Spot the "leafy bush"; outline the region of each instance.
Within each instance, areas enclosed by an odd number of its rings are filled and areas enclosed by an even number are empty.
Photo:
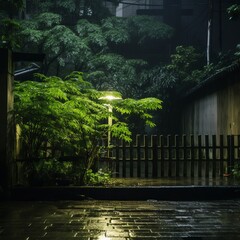
[[[234,177],[239,178],[240,178],[240,164],[236,164],[233,169],[232,172]]]
[[[162,109],[161,100],[154,98],[146,98],[137,100],[133,99],[125,99],[109,103],[109,100],[101,99],[106,93],[97,90],[88,82],[83,79],[83,74],[79,72],[75,72],[63,79],[56,77],[48,77],[39,74],[37,75],[38,81],[15,82],[15,103],[14,107],[16,123],[18,124],[20,131],[18,131],[19,137],[19,143],[21,146],[19,157],[28,160],[29,165],[32,159],[41,159],[50,154],[52,158],[59,159],[59,154],[63,153],[76,159],[73,168],[74,181],[78,184],[83,182],[86,171],[92,168],[96,160],[100,157],[100,153],[102,149],[101,140],[110,132],[113,137],[131,142],[131,133],[127,120],[129,116],[133,114],[139,117],[147,126],[154,127],[152,111]],[[54,176],[56,173],[61,175],[66,173],[61,172],[61,167],[69,174],[67,166],[59,166],[59,162],[52,161],[44,161],[38,166],[33,166],[28,168],[34,170],[40,168],[37,174],[45,174],[41,179],[48,179],[48,176]],[[113,121],[110,127],[106,120],[111,117]],[[109,111],[108,105],[111,104],[113,111]],[[100,177],[104,177],[100,173]],[[99,179],[100,183],[103,180]]]
[[[105,172],[101,169],[97,172],[95,173],[91,170],[93,169],[88,169],[85,175],[84,182],[87,185],[105,185],[109,183],[111,175],[109,172]]]
[[[71,183],[72,183],[73,179],[72,178],[73,174],[72,169],[72,163],[70,162],[60,162],[55,159],[47,159],[49,160],[42,159],[44,160],[37,161],[30,164],[25,165],[25,169],[26,177],[30,184],[33,185],[67,185]]]

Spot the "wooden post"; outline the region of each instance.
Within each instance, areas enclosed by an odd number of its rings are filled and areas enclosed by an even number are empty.
[[[224,142],[223,135],[220,135],[220,143],[219,147],[220,151],[220,156],[219,160],[220,158],[219,163],[220,161],[219,171],[220,177],[223,177],[224,171],[224,161],[225,163],[224,156]]]
[[[202,146],[202,139],[200,134],[198,137],[198,177],[202,177],[202,149],[203,151]]]
[[[187,148],[187,136],[185,135],[184,134],[182,138],[183,140],[183,145],[182,143],[183,147],[183,177],[187,177],[188,175],[188,163]]]
[[[212,177],[215,178],[216,176],[216,163],[217,159],[216,150],[216,135],[213,135],[212,138]]]
[[[157,178],[158,176],[158,146],[157,137],[158,136],[154,135],[152,137],[152,151],[153,157],[152,162],[153,160],[152,165],[152,176],[153,178]]]
[[[167,146],[168,154],[168,177],[172,177],[172,144],[171,135],[169,135],[167,136],[167,140],[168,148]]]
[[[226,174],[231,174],[231,173],[233,166],[235,156],[234,155],[234,136],[232,135],[228,135],[227,138],[227,155],[228,153],[227,160],[227,165]]]
[[[180,165],[179,160],[180,162],[180,156],[179,151],[180,153],[179,146],[179,136],[177,135],[175,135],[175,143],[176,153],[175,157],[176,165],[176,177],[179,177],[180,175]]]
[[[137,149],[137,177],[141,177],[141,140],[140,135],[137,135],[137,139],[136,143]]]
[[[164,177],[165,175],[165,158],[164,143],[164,136],[161,135],[160,138],[160,147],[161,157],[160,159],[161,163],[160,161],[161,171],[161,177]]]
[[[120,140],[116,140],[116,148],[115,146],[116,150],[116,177],[120,177],[120,171],[119,156],[119,144]]]
[[[122,143],[122,177],[125,178],[126,176],[126,143],[124,140]]]
[[[190,147],[191,151],[190,149],[191,153],[191,178],[194,178],[195,174],[195,144],[194,137],[192,134],[190,137],[190,141],[191,149]]]
[[[134,147],[132,141],[129,146],[129,150],[130,164],[130,177],[132,178],[134,175],[134,163],[133,159],[134,159],[133,153],[133,149]]]
[[[209,135],[205,135],[205,157],[206,155],[205,160],[205,178],[209,178],[209,163],[210,159],[209,154]]]
[[[144,135],[144,142],[145,156],[145,177],[148,178],[149,165],[149,161],[148,148],[149,147],[148,144],[148,136],[146,135]]]
[[[0,138],[0,184],[5,191],[9,192],[13,183],[13,164],[15,153],[15,127],[13,115],[12,111],[13,109],[13,99],[14,101],[13,92],[13,67],[12,52],[7,49],[0,49],[0,133],[1,137]]]

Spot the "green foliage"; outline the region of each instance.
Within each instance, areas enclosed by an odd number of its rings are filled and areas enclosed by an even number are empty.
[[[240,44],[238,44],[236,48],[235,56],[239,58],[240,56]]]
[[[103,35],[101,27],[97,24],[90,23],[90,22],[84,19],[80,20],[79,20],[76,26],[76,30],[78,35],[85,44],[91,48],[93,52],[98,52],[104,50],[107,46],[107,42],[104,36]]]
[[[166,71],[166,67],[158,66],[157,66],[150,69],[146,69],[142,72],[140,78],[141,76],[140,81],[144,89],[143,94],[147,96],[154,96],[160,98],[165,102],[165,100],[167,100],[169,92],[170,91],[175,87],[176,83],[176,79],[174,75],[169,73],[167,69]]]
[[[0,48],[2,48],[15,49],[19,47],[19,39],[18,32],[20,29],[20,25],[16,20],[8,18],[3,18],[5,19],[0,19]]]
[[[90,74],[88,74],[87,79],[92,82],[95,87],[100,90],[109,89],[114,89],[122,93],[124,98],[131,96],[133,98],[140,98],[142,97],[141,93],[144,88],[141,81],[139,81],[141,72],[143,69],[147,67],[147,62],[143,60],[139,59],[140,60],[134,59],[126,59],[122,56],[118,54],[108,53],[110,54],[103,54],[95,58],[91,61],[89,63]]]
[[[182,93],[188,89],[195,86],[203,80],[204,80],[208,77],[216,72],[217,70],[222,68],[226,64],[224,60],[225,56],[219,55],[219,59],[217,64],[212,63],[208,65],[204,66],[202,62],[202,55],[198,53],[194,47],[190,46],[185,47],[183,46],[177,46],[176,49],[176,53],[171,55],[171,63],[163,68],[163,71],[168,75],[168,79],[171,79],[176,92],[178,93]]]
[[[164,39],[170,39],[173,32],[172,28],[160,22],[156,18],[142,16],[127,18],[110,17],[97,22],[92,21],[87,17],[83,19],[78,17],[78,20],[70,25],[66,25],[65,14],[60,11],[58,13],[54,12],[45,12],[34,16],[30,19],[21,21],[21,31],[19,36],[22,38],[22,45],[26,51],[30,50],[46,54],[43,70],[45,74],[51,74],[59,76],[64,76],[70,72],[76,70],[92,73],[93,82],[105,82],[110,80],[112,75],[116,79],[124,79],[122,85],[127,82],[125,79],[127,74],[130,78],[130,82],[135,80],[129,89],[138,83],[136,76],[144,63],[146,67],[146,61],[135,59],[130,60],[119,54],[118,45],[125,48],[132,48],[132,46],[148,44],[152,41],[158,42]],[[108,63],[112,64],[116,61],[115,66],[112,67],[108,74]],[[74,1],[67,0],[60,4],[70,3]],[[98,79],[99,73],[104,74],[103,78]],[[85,2],[87,7],[93,3]],[[58,6],[60,3],[57,1],[54,3]],[[120,70],[116,66],[123,66]],[[130,91],[131,96],[134,91]],[[53,8],[49,7],[48,11]]]
[[[132,42],[141,45],[148,42],[148,40],[155,40],[170,39],[173,34],[173,29],[167,25],[163,23],[152,17],[146,16],[135,16],[127,18],[119,18],[113,17],[102,20],[102,26],[104,34],[107,40],[112,43],[119,44],[124,44]]]
[[[232,173],[235,178],[240,178],[240,164],[235,164],[234,168],[232,169]]]
[[[108,9],[105,5],[103,0],[92,1],[92,0],[53,0],[55,1],[49,0],[36,1],[32,0],[34,1],[29,1],[28,4],[32,10],[34,14],[37,14],[41,12],[48,12],[50,11],[55,13],[59,13],[63,16],[65,20],[71,19],[74,23],[75,20],[79,20],[81,18],[87,18],[91,20],[96,22],[107,16],[111,15]],[[118,0],[113,0],[111,4],[117,4]]]
[[[108,172],[104,172],[101,168],[98,172],[94,173],[90,168],[89,170],[87,170],[84,180],[84,183],[87,185],[105,185],[109,183],[110,182],[111,174]]]
[[[72,163],[68,162],[60,162],[55,159],[50,159],[46,160],[45,159],[34,162],[33,163],[32,169],[29,169],[29,165],[24,169],[28,169],[27,173],[25,170],[26,179],[27,178],[29,182],[33,185],[56,185],[60,184],[63,185],[72,183],[71,175],[72,176],[73,175],[72,170]]]
[[[230,6],[227,10],[228,16],[229,14],[229,19],[232,20],[237,20],[239,18],[240,14],[240,5],[238,4],[234,4]]]
[[[170,39],[173,35],[173,29],[169,26],[165,24],[153,17],[145,16],[135,16],[128,18],[128,25],[130,30],[131,36],[131,38],[136,39],[137,39],[137,43],[141,45],[149,40]]]
[[[169,64],[166,69],[174,73],[175,76],[179,79],[183,79],[187,78],[189,74],[191,74],[192,71],[195,63],[197,62],[200,56],[192,46],[185,47],[183,46],[177,46],[176,49],[176,53],[171,55],[171,64]]]
[[[44,157],[49,155],[47,146],[51,146],[52,150],[52,157],[56,157],[60,150],[68,155],[75,156],[80,161],[81,165],[80,169],[86,170],[90,169],[99,155],[102,148],[98,143],[110,130],[114,137],[127,141],[131,141],[131,132],[127,124],[127,116],[132,114],[137,115],[144,120],[147,125],[154,126],[152,118],[151,112],[161,109],[161,100],[153,98],[139,99],[141,100],[128,99],[111,102],[114,110],[112,114],[104,104],[104,101],[100,99],[104,93],[93,88],[91,84],[83,79],[83,74],[78,72],[74,72],[64,79],[56,77],[48,77],[38,74],[38,81],[15,82],[15,119],[21,130],[20,134],[20,138],[22,145],[22,150],[21,154],[22,158],[29,159]],[[114,121],[110,129],[106,121],[110,115]]]
[[[87,129],[89,133],[98,133],[91,128],[94,127],[95,119],[101,120],[98,113],[105,110],[104,106],[98,105],[89,99],[93,94],[94,91],[89,84],[86,84],[82,79],[81,74],[73,74],[65,81],[56,77],[50,77],[50,78],[40,75],[42,82],[30,82],[16,83],[15,92],[15,99],[16,119],[22,130],[22,134],[21,135],[26,144],[26,148],[31,148],[27,151],[30,157],[34,157],[34,151],[38,157],[41,145],[46,139],[53,144],[61,145],[74,148],[76,152],[80,151],[76,145],[76,141],[80,141],[81,135],[85,134],[85,129]],[[91,119],[89,116],[91,113]]]
[[[23,9],[24,5],[24,1],[22,0],[0,0],[0,48],[7,48],[12,50],[15,49],[19,48],[19,46],[20,40],[18,35],[20,28],[20,24],[18,23],[17,16],[19,12]]]
[[[39,29],[48,29],[55,26],[60,24],[62,19],[62,17],[58,14],[53,13],[49,12],[45,12],[36,16],[34,20],[33,18],[33,23],[34,21],[37,25]]]
[[[61,74],[59,71],[59,67],[69,67],[70,70],[75,68],[75,66],[85,62],[91,53],[89,46],[87,46],[86,42],[79,38],[74,31],[67,27],[61,24],[61,16],[57,14],[49,13],[44,13],[37,16],[37,17],[27,21],[22,21],[22,30],[20,34],[27,47],[40,53],[46,53],[45,63],[44,68],[44,73],[57,69],[57,75]]]
[[[128,24],[127,20],[122,18],[110,17],[112,18],[107,18],[103,20],[102,21],[102,27],[104,35],[104,36],[108,42],[118,44],[124,44],[129,42],[130,40],[130,35],[129,31]]]

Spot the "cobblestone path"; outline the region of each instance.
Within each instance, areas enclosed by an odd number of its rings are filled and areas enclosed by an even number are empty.
[[[158,201],[150,200],[148,201],[70,201],[48,202],[0,202],[0,240],[67,240],[71,239],[94,240],[137,240],[169,239],[180,240],[184,239],[193,240],[203,240],[219,239],[223,240],[240,239],[240,200],[192,202],[181,202]]]

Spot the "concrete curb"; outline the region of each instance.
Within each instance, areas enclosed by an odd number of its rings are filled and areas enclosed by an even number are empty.
[[[13,189],[10,200],[80,200],[86,199],[103,200],[146,200],[153,199],[157,200],[180,201],[209,200],[220,200],[227,199],[240,198],[240,186],[150,186],[128,187],[75,187],[71,186],[67,187],[61,187],[17,187]]]

